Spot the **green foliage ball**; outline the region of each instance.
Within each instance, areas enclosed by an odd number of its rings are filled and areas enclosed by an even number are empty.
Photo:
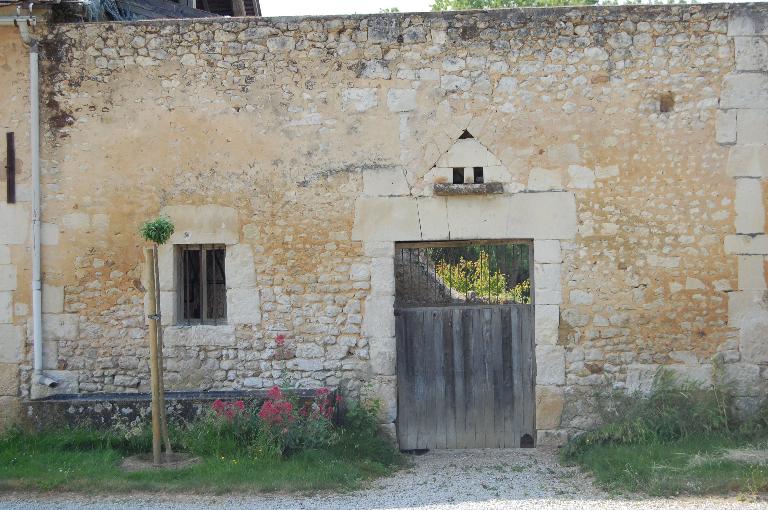
[[[155,219],[147,221],[140,227],[140,232],[143,238],[148,241],[153,242],[159,245],[166,243],[174,232],[174,226],[169,217],[161,216]]]

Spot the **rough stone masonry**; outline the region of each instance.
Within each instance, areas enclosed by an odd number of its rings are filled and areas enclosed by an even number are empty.
[[[687,6],[624,6],[294,18],[239,18],[49,25],[37,29],[43,45],[43,301],[45,366],[64,392],[144,391],[148,385],[142,246],[136,226],[161,212],[177,223],[172,244],[211,243],[226,247],[227,322],[222,325],[180,326],[177,315],[178,247],[162,248],[160,266],[168,387],[192,389],[249,389],[285,382],[306,387],[329,385],[378,395],[385,403],[381,418],[390,432],[397,413],[393,303],[395,241],[526,238],[534,241],[538,440],[553,443],[594,424],[593,397],[596,387],[646,391],[659,366],[705,383],[717,378],[733,383],[741,410],[755,406],[768,387],[768,295],[766,291],[766,178],[768,174],[768,6],[708,4]],[[17,136],[18,204],[0,203],[0,412],[11,420],[22,398],[42,396],[50,390],[31,384],[30,201],[26,51],[13,27],[0,28],[0,123]],[[503,194],[440,197],[432,192],[457,167],[484,166],[486,183],[502,183]]]

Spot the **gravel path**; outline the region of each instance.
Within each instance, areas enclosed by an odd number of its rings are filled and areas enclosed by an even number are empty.
[[[33,496],[16,494],[0,496],[0,509],[80,510],[111,510],[115,509],[138,510],[156,509],[171,510],[193,510],[215,508],[238,509],[323,509],[332,510],[393,509],[465,510],[486,509],[563,510],[567,509],[604,510],[699,510],[754,509],[768,510],[768,502],[741,502],[735,499],[719,499],[697,498],[668,500],[660,499],[626,500],[612,499],[594,488],[590,481],[575,469],[560,466],[551,450],[479,450],[434,452],[413,458],[410,467],[399,472],[394,476],[375,482],[366,490],[345,494],[327,494],[305,497],[279,495],[238,497],[179,495],[127,495],[111,497],[80,496],[76,495]]]

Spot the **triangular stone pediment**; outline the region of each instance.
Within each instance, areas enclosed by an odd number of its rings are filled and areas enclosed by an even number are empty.
[[[448,151],[440,157],[435,166],[447,168],[458,167],[483,167],[502,166],[501,161],[481,143],[471,135],[468,131],[464,131],[461,137],[455,141]]]

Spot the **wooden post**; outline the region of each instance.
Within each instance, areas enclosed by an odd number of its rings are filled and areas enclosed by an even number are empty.
[[[168,430],[167,415],[165,400],[164,375],[164,368],[163,364],[164,360],[163,351],[163,335],[160,302],[159,267],[159,259],[157,245],[153,243],[154,269],[156,296],[156,302],[155,313],[158,318],[157,347],[158,355],[158,371],[159,391],[160,409],[161,429],[162,439],[166,454],[172,453]]]
[[[244,4],[244,0],[232,0],[232,6],[233,16],[237,17],[241,17],[246,16],[245,6]]]
[[[152,433],[153,463],[156,467],[162,463],[161,450],[161,408],[158,361],[158,347],[157,340],[158,324],[156,290],[155,259],[153,248],[145,248],[145,255],[148,273],[148,288],[149,308],[150,313],[149,318],[150,364],[151,383]]]

